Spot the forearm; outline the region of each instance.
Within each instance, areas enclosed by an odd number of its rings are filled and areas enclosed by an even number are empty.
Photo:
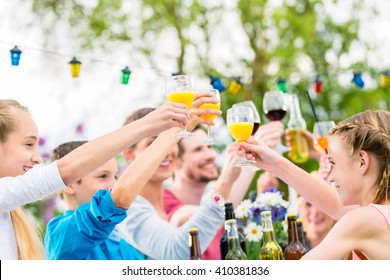
[[[245,196],[254,177],[255,173],[256,172],[250,169],[243,168],[237,180],[235,181],[234,182],[229,196],[229,200],[233,203],[234,207],[238,207],[236,206],[242,201]]]
[[[301,195],[312,204],[337,220],[343,216],[348,210],[342,203],[335,188],[331,186],[323,180],[314,176],[312,176],[304,170],[300,168],[286,159],[281,157],[278,163],[274,165],[272,172],[290,186],[292,187]]]
[[[128,147],[148,136],[152,131],[145,127],[141,121],[136,121],[121,128],[115,131],[88,142],[76,149],[59,160],[58,161],[58,168],[65,184],[67,185],[80,179],[115,156]]]
[[[174,137],[174,134],[181,130],[178,128],[172,128],[161,133],[152,144],[137,157],[126,169],[112,190],[111,194],[116,206],[125,209],[129,207],[131,203],[139,193],[150,178],[155,173],[159,166],[166,156],[174,147],[178,143],[179,139]]]

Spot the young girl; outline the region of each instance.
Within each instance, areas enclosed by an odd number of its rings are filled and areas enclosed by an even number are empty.
[[[260,167],[274,173],[288,184],[292,186],[311,203],[338,221],[323,241],[302,258],[307,259],[341,259],[353,251],[353,259],[359,259],[355,251],[360,251],[369,259],[390,259],[390,112],[378,110],[374,111],[369,110],[353,116],[339,123],[329,134],[329,159],[332,165],[332,169],[328,180],[333,183],[334,187],[329,187],[320,179],[313,177],[287,160],[261,144],[247,143],[242,144],[246,151],[252,154],[247,157],[254,157]]]
[[[78,180],[111,158],[115,157],[122,150],[145,137],[155,135],[171,127],[180,127],[187,122],[187,111],[184,105],[175,103],[167,103],[144,118],[88,143],[70,153],[61,159],[47,166],[38,168],[33,166],[40,163],[41,159],[38,150],[38,130],[26,107],[21,106],[16,100],[0,100],[0,227],[0,259],[43,259],[43,246],[40,238],[29,222],[20,206],[39,200],[57,191]]]

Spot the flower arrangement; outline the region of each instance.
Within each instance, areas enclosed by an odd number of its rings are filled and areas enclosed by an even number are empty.
[[[271,189],[270,191],[263,193],[257,201],[251,202],[248,198],[242,201],[235,210],[235,214],[239,227],[243,232],[247,242],[246,246],[248,259],[259,259],[259,253],[262,242],[262,230],[260,218],[260,213],[267,210],[271,211],[275,237],[280,246],[283,248],[287,245],[287,233],[284,224],[285,218],[289,204],[288,202],[284,200],[281,192],[275,189]]]

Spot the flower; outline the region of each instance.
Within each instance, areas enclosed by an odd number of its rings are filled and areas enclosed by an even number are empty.
[[[244,233],[247,240],[250,241],[256,242],[256,241],[260,240],[262,233],[262,227],[254,222],[251,222],[247,224],[247,225],[244,229]]]
[[[248,217],[249,213],[250,215],[250,210],[252,206],[252,202],[248,199],[244,200],[238,205],[238,206],[235,211],[235,217],[239,219]]]
[[[281,192],[272,188],[270,191],[263,193],[257,201],[251,202],[248,198],[242,201],[235,210],[235,214],[238,221],[237,224],[241,230],[242,230],[247,241],[247,251],[248,259],[259,259],[259,251],[261,247],[262,239],[262,231],[260,213],[264,211],[271,211],[274,230],[276,240],[282,248],[287,244],[287,234],[283,225],[289,204],[288,202],[284,200]]]

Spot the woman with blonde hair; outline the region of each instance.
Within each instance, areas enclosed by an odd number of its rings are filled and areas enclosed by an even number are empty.
[[[161,132],[173,127],[180,127],[187,122],[187,110],[184,105],[176,103],[167,103],[138,121],[120,128],[85,144],[58,160],[46,166],[33,167],[42,162],[38,150],[38,130],[34,121],[28,113],[28,109],[14,100],[0,100],[0,234],[0,259],[44,259],[42,240],[20,207],[24,205],[41,199],[57,191],[78,180],[115,156],[125,148],[137,142],[145,137],[157,135]]]
[[[329,145],[328,154],[332,169],[328,179],[335,187],[329,188],[323,180],[312,176],[289,161],[275,153],[264,145],[254,143],[242,144],[246,151],[250,153],[249,158],[255,158],[259,167],[274,173],[280,178],[293,187],[311,203],[338,221],[320,244],[303,257],[303,259],[341,259],[352,251],[354,259],[361,259],[356,252],[360,251],[369,259],[390,259],[390,113],[382,110],[366,110],[342,121],[329,132]],[[320,187],[313,188],[316,184]]]

